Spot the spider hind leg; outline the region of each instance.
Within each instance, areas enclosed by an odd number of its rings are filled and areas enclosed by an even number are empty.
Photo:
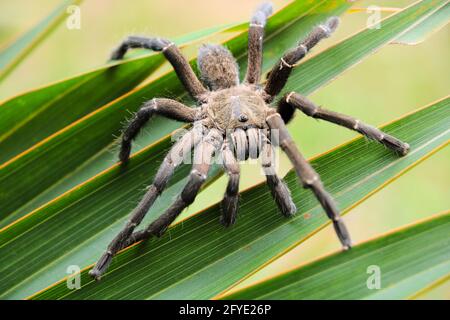
[[[350,236],[345,225],[341,219],[338,208],[330,194],[326,191],[320,178],[316,171],[302,155],[299,151],[291,137],[281,117],[278,113],[272,113],[267,118],[267,122],[271,130],[278,130],[278,140],[274,142],[281,147],[293,164],[296,172],[303,185],[303,187],[311,190],[323,208],[326,214],[331,221],[344,250],[351,248],[351,241]]]
[[[215,129],[211,129],[207,135],[198,144],[194,151],[194,162],[187,182],[181,193],[167,210],[159,217],[144,229],[133,233],[128,238],[124,243],[122,247],[123,248],[139,241],[144,240],[152,236],[161,237],[171,224],[187,206],[193,203],[201,187],[205,181],[210,167],[213,155],[219,149],[222,144],[222,135]]]
[[[255,84],[259,83],[261,74],[262,57],[264,30],[268,18],[272,13],[272,7],[271,3],[264,3],[259,6],[251,18],[250,25],[248,33],[248,57],[247,70],[245,78],[245,82],[251,84]]]
[[[314,28],[309,35],[294,48],[285,53],[281,59],[274,66],[269,74],[264,90],[268,95],[267,100],[270,101],[283,89],[293,69],[299,61],[305,57],[307,53],[323,39],[327,38],[337,29],[340,20],[336,17],[331,17],[324,23]]]
[[[286,217],[290,217],[294,215],[298,211],[292,199],[291,194],[289,189],[283,180],[277,175],[275,166],[274,149],[272,145],[268,141],[264,145],[261,154],[261,163],[266,179],[267,184],[276,203],[282,214]]]

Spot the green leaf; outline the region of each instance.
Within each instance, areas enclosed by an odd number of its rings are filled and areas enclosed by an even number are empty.
[[[292,192],[293,199],[298,209],[298,214],[290,220],[281,216],[265,184],[254,187],[242,193],[238,223],[232,229],[225,229],[219,224],[220,206],[215,205],[171,227],[168,233],[160,239],[152,239],[127,249],[116,256],[108,272],[100,283],[95,282],[88,276],[86,267],[81,276],[82,289],[72,291],[67,288],[64,280],[40,293],[34,298],[41,299],[201,299],[212,298],[258,270],[273,258],[282,254],[327,225],[329,221],[311,192],[300,187],[294,173],[290,172],[285,179]],[[339,203],[339,207],[345,212],[448,143],[450,135],[450,98],[446,98],[386,126],[382,129],[411,144],[411,152],[405,157],[400,158],[380,145],[359,138],[313,160],[312,164],[321,176],[326,187]],[[88,184],[73,193],[84,193],[83,199],[63,208],[47,208],[10,227],[2,232],[0,254],[10,263],[0,269],[4,276],[1,285],[2,291],[21,281],[23,274],[30,275],[37,264],[42,260],[54,261],[59,252],[67,252],[96,229],[99,223],[103,224],[117,206],[123,206],[123,200],[135,194],[131,182],[136,179],[134,175],[122,174],[117,170],[108,173],[117,177],[113,183],[102,189]],[[57,266],[46,267],[45,275],[63,274],[68,264],[87,260],[67,259],[61,255]],[[11,248],[25,248],[31,253],[17,258]],[[88,256],[90,251],[98,249],[94,244],[89,247],[82,243],[84,259]],[[12,291],[4,293],[2,298],[19,297],[25,293]],[[108,197],[120,188],[123,198],[114,200]],[[27,228],[27,219],[35,219],[42,223]],[[104,204],[99,204],[105,196],[109,198]],[[57,230],[54,234],[47,231],[44,236],[43,230]],[[27,283],[20,286],[30,285],[30,278]]]
[[[0,155],[0,163],[7,164],[12,161],[23,152],[38,143],[52,138],[52,134],[65,127],[109,102],[131,90],[165,61],[160,55],[153,55],[147,58],[136,59],[132,63],[120,64],[102,68],[20,95],[9,100],[0,105],[0,147],[2,151]]]
[[[445,293],[448,292],[448,288],[450,288],[450,273],[445,276],[435,281],[424,288],[409,296],[408,299],[411,300],[433,300],[437,299],[441,296],[439,292]]]
[[[348,252],[343,253],[339,252],[326,257],[296,269],[223,297],[223,299],[372,299],[403,299],[407,298],[419,290],[433,283],[440,278],[450,274],[450,253],[449,249],[450,233],[450,212],[402,229],[359,245]],[[379,288],[374,287],[377,283],[376,276],[379,276]]]
[[[450,20],[450,3],[448,3],[442,7],[418,25],[414,28],[398,38],[392,42],[398,44],[415,45],[419,44],[424,41],[430,36],[446,26]]]
[[[67,7],[71,5],[79,5],[83,0],[64,0],[51,14],[40,22],[30,30],[24,34],[5,48],[4,48],[0,54],[0,82],[4,80],[9,73],[13,71],[16,66],[41,42],[62,22],[67,15],[66,12]]]
[[[143,101],[170,92],[172,98],[185,99],[185,93],[174,72],[169,72],[139,89],[134,90],[97,110],[74,124],[65,128],[50,138],[39,143],[16,159],[0,167],[0,202],[5,203],[0,214],[0,226],[4,226],[75,186],[103,171],[116,162],[115,137],[119,135],[125,119],[139,108]],[[310,30],[311,25],[317,24],[328,16],[342,13],[350,6],[345,0],[335,1],[307,2],[300,1],[295,2],[271,17],[268,24],[265,51],[265,70],[274,64],[282,52],[293,45]],[[150,134],[141,135],[135,144],[137,150],[158,140],[180,127],[179,123],[161,118],[152,121]],[[225,43],[243,64],[247,46],[247,33],[243,32]]]

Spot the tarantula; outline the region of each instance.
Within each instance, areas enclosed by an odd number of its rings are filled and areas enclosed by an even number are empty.
[[[122,164],[128,161],[131,149],[131,143],[145,123],[155,114],[193,124],[192,128],[172,148],[166,156],[148,190],[132,213],[124,228],[112,241],[103,255],[89,274],[99,280],[118,251],[136,242],[154,236],[161,236],[169,226],[184,209],[193,202],[200,188],[205,181],[213,156],[217,153],[229,178],[222,204],[221,222],[226,226],[234,224],[237,216],[240,169],[238,162],[250,158],[260,158],[269,188],[282,214],[288,217],[295,213],[296,209],[287,186],[274,170],[273,146],[280,146],[293,164],[303,187],[311,189],[333,225],[339,239],[345,250],[351,247],[350,235],[340,217],[337,206],[325,189],[317,173],[301,154],[285,126],[292,118],[296,109],[311,117],[328,121],[355,131],[386,146],[404,156],[409,151],[409,145],[373,127],[351,117],[321,108],[300,94],[294,92],[286,93],[274,109],[270,104],[283,88],[292,70],[303,57],[321,40],[328,37],[337,28],[339,21],[336,17],[329,18],[325,23],[315,27],[309,35],[294,48],[285,53],[272,69],[264,86],[260,86],[264,26],[272,11],[272,4],[265,3],[258,8],[251,19],[248,36],[248,64],[244,81],[240,83],[237,62],[227,49],[218,45],[204,45],[199,49],[198,64],[202,82],[198,78],[175,44],[165,39],[130,36],[112,53],[112,60],[122,59],[129,48],[143,48],[162,52],[171,64],[182,83],[190,94],[198,102],[198,107],[192,108],[171,99],[155,98],[142,106],[123,133],[119,157]],[[193,165],[187,183],[172,205],[158,218],[141,231],[134,231],[156,199],[163,191],[174,171],[190,153],[194,148]]]

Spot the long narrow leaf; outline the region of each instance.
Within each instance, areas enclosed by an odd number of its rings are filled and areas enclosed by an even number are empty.
[[[357,246],[345,254],[337,253],[281,275],[223,297],[223,299],[404,299],[442,277],[450,274],[450,213],[446,213],[428,220],[375,239]]]
[[[69,5],[79,5],[83,0],[64,0],[61,5],[57,8],[48,16],[27,32],[3,49],[0,53],[0,83],[4,80],[8,74],[12,72],[17,65],[41,42],[62,22],[66,15],[66,10]]]
[[[450,21],[450,3],[448,3],[443,7],[441,8],[426,19],[417,26],[400,37],[392,42],[399,44],[416,45],[421,43],[427,39],[430,36],[446,26]]]

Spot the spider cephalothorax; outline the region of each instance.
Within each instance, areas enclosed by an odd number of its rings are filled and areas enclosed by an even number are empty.
[[[206,116],[211,122],[211,126],[215,127],[221,130],[230,130],[239,128],[246,129],[251,127],[264,128],[267,111],[266,104],[260,93],[256,92],[253,88],[246,85],[240,85],[230,88],[224,89],[211,93],[207,101],[203,106],[207,114]]]
[[[138,205],[131,214],[130,219],[120,233],[112,240],[107,250],[90,272],[97,280],[105,272],[113,256],[123,248],[154,235],[161,236],[178,215],[193,201],[206,178],[213,156],[217,155],[229,179],[222,204],[221,222],[227,227],[235,223],[237,213],[240,169],[239,162],[248,158],[260,158],[269,188],[282,214],[289,217],[297,211],[286,185],[274,170],[273,147],[280,146],[290,159],[303,186],[312,190],[332,223],[345,250],[351,247],[350,237],[341,219],[336,205],[325,189],[318,174],[300,153],[285,126],[291,119],[296,108],[308,116],[331,122],[351,129],[379,142],[403,156],[408,152],[409,145],[373,127],[351,117],[321,108],[296,92],[287,93],[274,108],[271,103],[284,87],[293,68],[320,40],[330,36],[338,24],[338,19],[334,17],[328,19],[325,23],[314,28],[310,34],[294,48],[284,54],[272,69],[264,86],[260,86],[263,35],[266,21],[272,10],[270,4],[262,4],[251,19],[248,38],[248,63],[245,79],[240,83],[237,61],[226,48],[216,45],[205,45],[200,48],[198,64],[201,82],[177,47],[170,41],[158,38],[129,37],[113,52],[112,59],[121,59],[129,48],[145,48],[162,52],[173,66],[182,83],[197,102],[197,106],[192,108],[171,99],[155,98],[144,104],[124,132],[119,157],[123,164],[127,162],[130,154],[132,141],[152,115],[157,114],[173,119],[194,124],[189,132],[180,138],[168,153],[155,176],[152,184]],[[141,231],[134,231],[156,199],[164,190],[176,167],[180,165],[193,148],[194,152],[192,168],[187,184],[171,206],[158,218]]]

